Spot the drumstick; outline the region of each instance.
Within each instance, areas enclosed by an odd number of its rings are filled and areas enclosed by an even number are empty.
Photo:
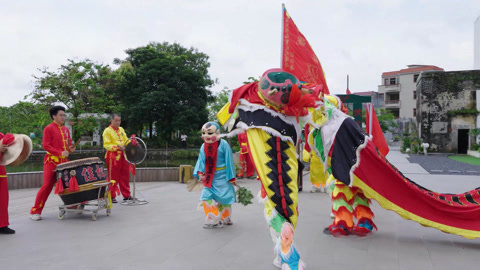
[[[73,146],[73,148],[76,148],[77,144],[81,141],[81,138],[79,138],[75,143]]]

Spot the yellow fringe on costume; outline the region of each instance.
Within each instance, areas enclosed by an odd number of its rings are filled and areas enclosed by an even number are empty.
[[[329,175],[324,169],[324,166],[320,158],[316,155],[314,151],[311,151],[310,168],[310,182],[315,185],[320,186],[321,183],[323,187],[326,183],[327,179]]]
[[[256,128],[247,130],[248,141],[254,146],[250,148],[257,172],[269,198],[265,203],[265,213],[268,218],[273,218],[274,211],[273,211],[276,205],[271,199],[274,193],[269,187],[274,181],[278,181],[278,179],[270,179],[267,175],[272,171],[266,164],[272,160],[272,158],[266,154],[272,148],[267,142],[270,138],[274,137],[261,129]],[[282,152],[288,156],[286,163],[290,168],[290,169],[287,173],[291,180],[287,185],[291,191],[289,195],[293,202],[289,207],[293,213],[289,218],[294,229],[296,225],[298,217],[297,209],[298,201],[298,191],[297,180],[298,166],[296,156],[295,147],[290,141],[283,141],[290,147]]]

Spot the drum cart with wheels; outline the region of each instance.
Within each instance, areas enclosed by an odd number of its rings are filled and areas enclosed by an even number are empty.
[[[103,162],[98,158],[87,158],[63,163],[58,165],[56,169],[57,181],[55,191],[61,198],[64,204],[59,207],[58,219],[64,219],[66,212],[74,212],[76,213],[91,212],[92,220],[96,221],[99,211],[105,210],[108,217],[111,213],[111,209],[112,205],[109,197],[110,189],[115,182],[106,180],[106,176],[103,167]]]
[[[109,189],[111,186],[111,182],[104,182],[102,183],[96,183],[92,185],[95,187],[94,191],[98,190],[97,195],[97,200],[92,200],[85,202],[76,203],[60,206],[59,207],[58,219],[62,220],[64,219],[66,212],[72,212],[80,214],[84,212],[90,212],[92,213],[91,217],[93,221],[97,221],[98,212],[106,209],[106,214],[108,217],[111,213],[111,201],[109,201],[108,196]]]

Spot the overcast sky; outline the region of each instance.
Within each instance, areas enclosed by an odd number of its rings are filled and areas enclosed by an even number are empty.
[[[280,66],[282,1],[266,0],[180,0],[170,1],[112,0],[42,1],[34,0],[14,1],[0,0],[0,32],[2,36],[0,46],[0,106],[11,106],[33,90],[33,74],[39,75],[38,68],[47,67],[54,71],[70,59],[82,60],[86,58],[118,68],[112,63],[114,58],[126,58],[124,50],[145,45],[150,42],[177,42],[186,47],[194,47],[210,56],[210,75],[219,82],[211,89],[216,92],[226,87],[235,89],[250,76],[258,77],[267,69]],[[448,71],[473,69],[473,27],[475,19],[480,15],[480,0],[324,0],[284,0],[287,10],[316,53],[323,66],[330,92],[344,94],[346,87],[346,75],[350,74],[350,87],[352,91],[377,91],[382,72],[400,70],[410,64],[425,64],[439,66]]]

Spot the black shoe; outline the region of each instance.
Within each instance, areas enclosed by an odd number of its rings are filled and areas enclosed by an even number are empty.
[[[124,202],[128,201],[132,201],[135,199],[131,196],[128,197],[123,199]],[[138,200],[136,197],[135,200]]]
[[[113,197],[112,202],[113,203],[118,203],[118,202],[115,197],[114,199]]]
[[[8,228],[8,226],[6,226],[1,228],[0,229],[0,234],[15,234],[15,230]]]

